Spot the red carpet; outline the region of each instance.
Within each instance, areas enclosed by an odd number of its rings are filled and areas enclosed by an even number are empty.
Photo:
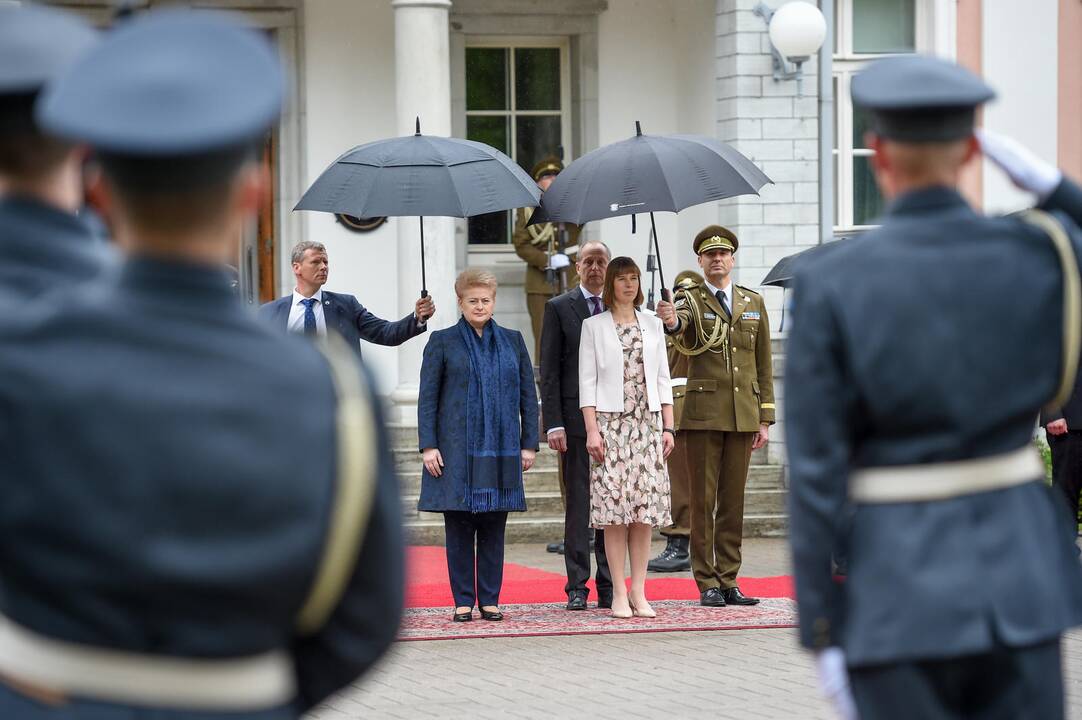
[[[447,572],[444,547],[408,547],[406,604],[408,608],[451,608],[453,604]],[[559,603],[567,602],[564,587],[566,579],[563,574],[507,563],[504,570],[504,579],[500,599],[501,605]],[[698,600],[699,592],[693,580],[685,575],[677,577],[648,578],[646,593],[651,602],[666,600]],[[740,577],[740,588],[749,596],[765,598],[794,598],[794,592],[791,575],[759,578]],[[595,590],[590,580],[590,600],[597,599]]]

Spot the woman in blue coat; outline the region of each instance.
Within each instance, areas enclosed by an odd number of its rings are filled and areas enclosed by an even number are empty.
[[[526,510],[522,473],[533,465],[538,445],[538,407],[532,367],[522,335],[518,331],[505,329],[492,320],[497,285],[495,277],[485,270],[467,269],[456,278],[455,287],[462,316],[456,325],[432,334],[425,348],[421,371],[418,406],[419,442],[424,464],[418,510],[444,513],[448,568],[455,605],[454,621],[471,621],[475,602],[485,620],[503,620],[498,607],[504,556],[504,532],[508,512]]]

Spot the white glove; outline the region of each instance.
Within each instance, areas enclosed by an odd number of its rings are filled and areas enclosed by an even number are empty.
[[[551,256],[549,265],[551,269],[558,270],[570,266],[570,259],[566,254],[560,253],[556,253]]]
[[[1023,190],[1035,193],[1042,202],[1052,193],[1062,180],[1062,173],[1058,168],[1035,155],[1026,147],[1009,137],[978,128],[975,133],[985,155],[1004,171],[1015,185]]]
[[[832,704],[839,717],[845,720],[858,720],[859,718],[849,686],[847,669],[843,650],[839,647],[830,647],[816,653],[816,659],[819,687],[820,691]]]

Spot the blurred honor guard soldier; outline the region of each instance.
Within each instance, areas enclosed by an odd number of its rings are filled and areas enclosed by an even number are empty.
[[[395,322],[381,319],[366,309],[354,296],[322,290],[329,273],[329,260],[325,246],[319,242],[303,241],[292,248],[291,260],[296,286],[292,294],[262,305],[259,310],[260,316],[283,329],[310,336],[325,337],[329,326],[344,338],[349,346],[360,353],[360,340],[387,346],[396,346],[426,331],[427,320],[435,313],[435,306],[431,296],[417,299],[413,313]]]
[[[957,190],[961,168],[981,150],[973,131],[976,108],[995,94],[977,76],[944,60],[913,56],[875,62],[852,81],[853,100],[873,115],[868,140],[878,184],[890,204],[880,227],[797,268],[786,372],[792,544],[802,644],[817,651],[822,686],[848,717],[855,706],[862,718],[1063,718],[1064,708],[1059,636],[1082,619],[1082,569],[1061,502],[1043,484],[1044,469],[1030,441],[1039,407],[1063,404],[1075,381],[1082,324],[1078,220],[1082,218],[1082,189],[1007,139],[982,138],[986,154],[1051,211],[1009,218],[986,218],[973,211]],[[842,522],[848,530],[849,572],[844,588],[831,580],[830,554]]]
[[[1045,427],[1047,441],[1051,451],[1053,480],[1053,487],[1061,492],[1071,517],[1078,521],[1080,500],[1082,493],[1082,378],[1080,378],[1067,401],[1057,408],[1050,408],[1042,413],[1040,423]]]
[[[527,227],[534,208],[522,208],[517,211],[513,242],[517,255],[527,263],[525,278],[525,290],[535,343],[535,361],[539,363],[541,335],[545,303],[551,298],[564,292],[578,283],[574,257],[580,232],[579,226],[549,223]],[[536,164],[531,174],[543,193],[563,168],[563,164],[556,157],[549,157]],[[561,237],[561,230],[565,230],[565,237]]]
[[[671,502],[672,526],[660,530],[667,539],[666,546],[659,555],[648,563],[648,570],[656,572],[679,572],[690,568],[689,538],[690,534],[690,514],[689,495],[690,481],[686,450],[686,436],[680,432],[681,416],[683,410],[689,363],[688,356],[678,351],[674,336],[669,335],[666,342],[674,402],[675,445],[667,460],[671,491]],[[679,273],[675,280],[675,291],[701,286],[705,279],[699,274],[691,270]]]
[[[262,35],[217,14],[168,11],[137,16],[121,25],[50,87],[37,104],[38,118],[49,133],[90,143],[100,156],[117,239],[129,256],[115,281],[92,285],[61,307],[37,308],[25,321],[0,329],[0,463],[5,468],[0,528],[5,539],[0,584],[0,717],[26,720],[61,718],[295,718],[369,668],[394,639],[403,601],[403,554],[398,495],[377,406],[353,355],[336,337],[322,356],[313,345],[274,331],[250,316],[235,299],[222,268],[241,224],[253,220],[266,178],[255,155],[280,112],[284,82],[278,57]]]
[[[33,107],[42,87],[98,41],[98,33],[79,19],[67,13],[42,7],[0,5],[0,296],[13,296],[25,304],[47,291],[66,287],[98,276],[112,258],[112,251],[96,242],[88,226],[75,216],[83,201],[82,167],[83,153],[75,145],[40,130],[33,116]]]
[[[657,309],[678,350],[688,355],[687,385],[679,432],[685,436],[687,463],[690,473],[690,544],[691,564],[704,606],[753,605],[760,601],[744,596],[735,583],[741,564],[744,495],[751,452],[767,443],[769,426],[775,419],[769,322],[763,298],[753,291],[733,284],[730,277],[739,243],[733,232],[716,225],[707,227],[696,236],[692,245],[706,281],[677,289],[673,303],[662,301]]]

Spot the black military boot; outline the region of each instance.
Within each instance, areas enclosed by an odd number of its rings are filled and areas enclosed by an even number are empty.
[[[678,572],[690,569],[689,538],[669,536],[665,547],[659,555],[648,563],[648,570],[655,572]]]

